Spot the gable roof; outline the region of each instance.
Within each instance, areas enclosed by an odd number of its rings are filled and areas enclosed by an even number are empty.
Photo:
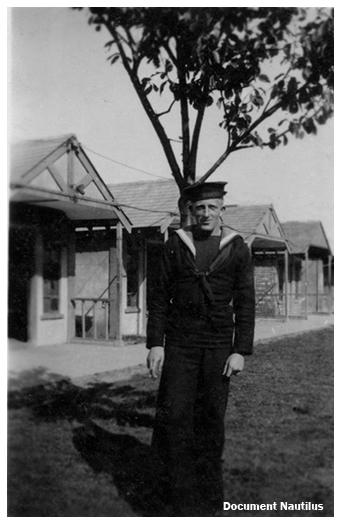
[[[177,204],[179,197],[179,189],[174,180],[152,180],[108,185],[115,195],[119,206],[122,207],[135,227],[160,227],[162,230],[172,224],[172,228],[179,226],[179,216]],[[256,231],[265,214],[269,212],[270,205],[250,205],[246,206],[227,206],[223,214],[223,222],[227,226],[241,234],[244,238],[249,236]]]
[[[25,141],[14,144],[10,147],[10,173],[11,201],[46,207],[62,211],[72,220],[91,220],[114,219],[119,220],[130,232],[131,226],[129,220],[121,209],[115,204],[113,196],[75,136],[70,134],[52,138]]]
[[[236,206],[226,206],[222,216],[224,224],[234,230],[240,233],[244,238],[254,233],[265,215],[269,210],[270,205],[258,205],[240,206],[234,205]]]
[[[161,227],[166,219],[172,222],[172,217],[176,217],[178,213],[177,206],[177,202],[179,198],[179,189],[174,180],[154,181],[141,181],[117,184],[111,184],[108,186],[116,197],[117,204],[122,208],[132,223],[134,227]]]
[[[50,154],[60,147],[64,143],[75,136],[71,134],[56,137],[44,139],[28,140],[14,143],[10,147],[10,178],[11,182],[18,182],[25,174],[36,166],[42,161],[48,158]]]
[[[325,249],[331,253],[329,243],[322,224],[320,221],[308,221],[304,222],[296,221],[288,221],[281,224],[294,253],[303,253],[310,247]]]

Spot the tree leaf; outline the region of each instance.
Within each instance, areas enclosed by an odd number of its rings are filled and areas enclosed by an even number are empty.
[[[161,83],[160,85],[159,92],[160,90],[160,95],[162,94],[166,84],[167,84],[167,81],[165,81]]]
[[[260,78],[258,79],[264,82],[270,83],[270,80],[268,76],[264,74],[260,74],[258,78]]]
[[[296,100],[292,100],[289,104],[289,109],[290,113],[292,113],[293,114],[298,112],[298,102],[297,104]]]
[[[106,48],[110,48],[115,42],[115,40],[112,40],[108,42],[103,46]]]
[[[297,89],[297,81],[295,77],[291,77],[289,81],[287,91],[289,95],[296,93]]]

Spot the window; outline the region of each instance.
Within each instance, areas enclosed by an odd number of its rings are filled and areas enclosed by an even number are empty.
[[[60,288],[61,266],[61,246],[47,241],[44,244],[43,276],[43,310],[44,314],[55,313],[59,312],[60,302]]]

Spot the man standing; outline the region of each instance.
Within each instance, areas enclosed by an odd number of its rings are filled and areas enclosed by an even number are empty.
[[[223,198],[225,182],[211,182],[187,187],[182,196],[190,203],[193,226],[177,230],[171,235],[164,248],[159,281],[150,305],[147,332],[147,347],[150,351],[146,361],[153,378],[162,370],[152,444],[166,470],[169,482],[169,495],[175,516],[206,516],[221,511],[224,499],[221,460],[224,442],[224,420],[230,376],[242,372],[244,365],[244,355],[252,354],[255,308],[253,272],[249,251],[241,236],[222,225]]]

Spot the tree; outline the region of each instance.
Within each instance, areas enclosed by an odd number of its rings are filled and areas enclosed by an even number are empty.
[[[269,147],[273,149],[282,144],[287,145],[289,135],[300,139],[307,133],[317,133],[318,126],[325,123],[333,113],[333,9],[314,8],[258,7],[207,7],[203,8],[159,7],[133,8],[98,7],[89,9],[89,23],[98,31],[105,27],[111,37],[105,46],[111,53],[108,58],[112,65],[121,60],[142,105],[160,141],[173,176],[180,189],[189,184],[206,181],[231,153],[253,147]],[[205,113],[215,103],[219,109],[219,125],[226,133],[226,147],[205,173],[197,174],[197,160],[199,140]],[[178,108],[181,125],[182,158],[180,164],[161,118]],[[162,111],[156,109],[156,95],[168,106]],[[274,114],[279,115],[278,121],[274,121]],[[266,127],[266,121],[272,124]]]

